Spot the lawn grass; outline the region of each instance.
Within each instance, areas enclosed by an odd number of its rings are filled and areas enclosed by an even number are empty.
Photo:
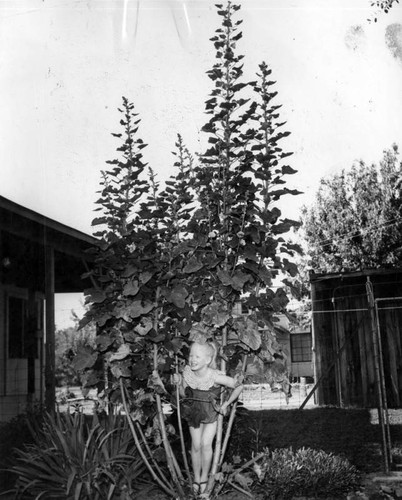
[[[239,408],[232,435],[229,451],[231,455],[239,455],[244,458],[267,447],[271,449],[290,447],[294,449],[306,447],[333,453],[346,458],[362,472],[370,472],[382,470],[381,442],[381,430],[379,425],[370,424],[370,412],[366,409],[343,409],[332,407],[319,407],[303,410],[273,410],[251,411],[244,408]],[[391,425],[391,440],[394,445],[402,442],[402,425]]]

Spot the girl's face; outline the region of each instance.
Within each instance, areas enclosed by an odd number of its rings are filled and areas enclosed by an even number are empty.
[[[193,344],[190,350],[189,363],[190,367],[193,371],[197,371],[205,367],[209,366],[211,359],[208,348],[205,346],[198,344]]]

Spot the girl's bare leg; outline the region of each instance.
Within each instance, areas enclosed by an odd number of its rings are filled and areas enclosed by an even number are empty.
[[[201,423],[201,427],[195,428],[190,426],[189,428],[192,441],[191,450],[192,465],[194,476],[194,483],[200,483],[201,479],[201,468],[202,464],[201,453],[202,425]]]
[[[203,483],[200,488],[201,494],[206,488],[206,482],[208,481],[210,469],[212,461],[213,453],[213,441],[215,437],[217,428],[217,422],[212,422],[214,423],[201,424],[201,431],[202,429],[201,438],[201,474],[200,483]]]
[[[191,454],[194,477],[194,483],[200,484],[200,490],[201,494],[205,490],[210,470],[213,454],[212,444],[216,434],[217,426],[217,422],[206,424],[201,424],[199,428],[189,427],[192,440]]]

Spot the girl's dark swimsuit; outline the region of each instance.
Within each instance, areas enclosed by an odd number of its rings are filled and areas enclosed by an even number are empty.
[[[182,416],[187,421],[189,426],[196,428],[199,428],[201,423],[212,423],[217,420],[219,412],[219,401],[221,390],[221,386],[214,386],[207,390],[194,389],[188,386],[185,389],[185,396],[182,400],[181,408]]]

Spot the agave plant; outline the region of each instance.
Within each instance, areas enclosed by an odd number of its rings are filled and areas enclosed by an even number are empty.
[[[80,412],[62,414],[58,413],[54,416],[46,413],[42,427],[32,426],[34,442],[23,450],[18,450],[16,464],[10,469],[18,477],[14,490],[15,498],[57,499],[61,498],[79,500],[89,499],[94,500],[121,498],[124,491],[129,496],[135,480],[143,473],[144,467],[133,444],[126,420],[116,415],[107,415],[101,419],[96,415],[89,417]]]

